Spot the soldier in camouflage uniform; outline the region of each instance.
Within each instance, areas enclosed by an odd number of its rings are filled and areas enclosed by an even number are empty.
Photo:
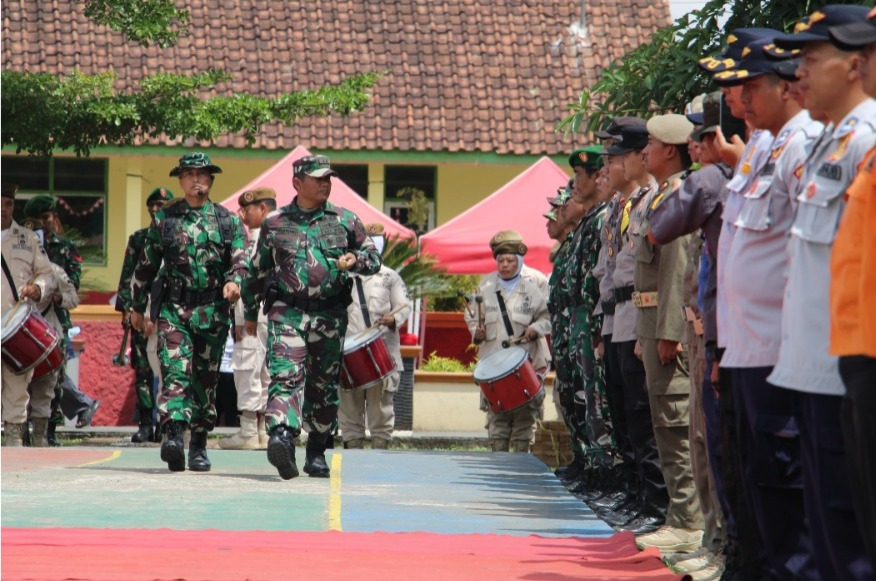
[[[78,249],[73,242],[59,235],[60,227],[56,211],[57,201],[50,195],[39,195],[30,199],[23,210],[28,220],[34,222],[34,228],[43,231],[43,242],[46,253],[52,263],[62,268],[77,292],[81,281],[82,259]],[[58,384],[55,388],[55,395],[52,401],[52,410],[48,426],[47,437],[50,445],[55,446],[61,445],[55,434],[57,426],[64,424],[64,414],[71,418],[78,416],[77,427],[85,427],[89,424],[100,403],[79,390],[66,376],[66,356],[58,373]],[[51,308],[57,317],[62,329],[62,339],[61,348],[66,354],[69,340],[67,334],[72,325],[69,311],[61,305],[62,296],[57,292],[52,298]]]
[[[338,388],[343,342],[347,325],[347,307],[351,301],[352,281],[348,271],[363,275],[377,274],[381,263],[379,253],[356,215],[329,202],[332,174],[329,159],[323,156],[306,156],[293,163],[293,184],[298,194],[293,201],[263,223],[256,250],[249,267],[249,278],[243,292],[247,334],[256,334],[259,303],[262,298],[268,317],[268,365],[271,377],[266,415],[266,427],[270,435],[267,454],[269,462],[276,467],[281,478],[288,480],[299,475],[295,460],[294,442],[304,422],[309,427],[304,471],[312,477],[329,477],[330,471],[325,459],[325,450],[337,424],[339,399]],[[298,396],[302,389],[304,393],[303,407]]]
[[[211,467],[206,451],[207,435],[214,427],[216,418],[215,397],[219,365],[231,322],[231,304],[240,297],[240,285],[246,272],[245,235],[239,217],[208,199],[215,175],[222,172],[204,153],[189,153],[180,158],[179,165],[170,172],[171,177],[178,177],[185,197],[173,200],[156,213],[146,235],[146,241],[132,278],[132,328],[144,332],[144,312],[152,289],[151,315],[157,326],[159,354],[163,384],[158,401],[159,415],[165,434],[160,456],[171,471],[184,471],[186,460],[183,445],[183,431],[191,426],[188,468],[195,471],[209,471]]]
[[[575,179],[570,198],[583,206],[586,210],[573,235],[574,246],[571,250],[569,268],[574,294],[571,300],[573,306],[572,319],[572,344],[576,354],[573,367],[576,376],[575,405],[585,406],[583,420],[590,448],[590,463],[602,472],[613,464],[613,457],[610,418],[605,391],[605,373],[601,359],[596,358],[594,352],[594,338],[599,336],[602,324],[602,316],[594,314],[599,301],[598,281],[593,274],[601,245],[599,233],[605,218],[605,203],[597,198],[596,179],[603,164],[601,146],[591,146],[573,152],[569,158],[569,163],[575,173]]]
[[[134,443],[153,441],[157,438],[153,422],[153,409],[155,405],[153,394],[154,375],[147,354],[148,337],[154,332],[154,325],[148,319],[145,323],[145,334],[132,329],[130,340],[131,366],[135,373],[135,382],[136,406],[139,428],[130,440]],[[132,308],[131,289],[131,280],[138,260],[145,245],[148,228],[143,228],[133,232],[129,238],[118,286],[115,309],[123,314],[122,323],[124,329],[129,327]],[[146,203],[150,218],[154,218],[155,213],[162,208],[165,202],[173,198],[172,192],[163,186],[153,190],[147,198]]]

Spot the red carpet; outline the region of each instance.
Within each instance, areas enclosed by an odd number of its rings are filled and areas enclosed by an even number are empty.
[[[57,579],[135,581],[166,579],[193,581],[316,579],[322,581],[503,581],[515,579],[537,581],[615,581],[638,579],[666,581],[683,579],[662,565],[657,550],[637,551],[632,534],[620,533],[606,539],[519,537],[492,535],[442,535],[430,533],[341,533],[253,532],[108,529],[68,529],[6,528],[2,530],[2,578],[7,581],[25,579],[53,580]]]

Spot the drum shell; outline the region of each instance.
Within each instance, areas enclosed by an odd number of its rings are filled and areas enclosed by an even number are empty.
[[[12,330],[6,329],[7,335],[2,345],[2,353],[3,359],[10,367],[15,374],[22,375],[34,368],[34,378],[42,376],[58,368],[63,362],[64,354],[60,347],[60,336],[32,305],[20,306],[16,308],[25,308],[26,312],[20,323]]]
[[[396,370],[396,366],[382,337],[379,332],[371,338],[364,342],[344,351],[341,368],[341,387],[348,390],[364,390],[381,384]]]
[[[514,411],[530,403],[544,388],[542,379],[537,373],[528,355],[515,368],[501,372],[494,377],[484,378],[475,380],[491,408],[495,413],[501,413]],[[485,358],[479,365],[489,359]],[[477,378],[477,367],[475,375]]]

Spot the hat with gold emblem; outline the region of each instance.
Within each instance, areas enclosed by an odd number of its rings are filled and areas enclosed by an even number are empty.
[[[829,33],[832,43],[843,50],[851,51],[860,49],[870,44],[876,43],[876,6],[867,15],[867,20],[841,25],[829,27]]]
[[[773,38],[779,31],[767,28],[739,28],[731,31],[721,52],[717,55],[703,58],[698,61],[699,66],[706,72],[713,74],[735,66],[735,61],[742,57],[742,52],[747,45],[760,38]]]
[[[148,206],[159,201],[164,202],[173,199],[173,195],[172,191],[163,187],[159,187],[152,190],[146,200],[146,205]]]
[[[267,200],[276,200],[276,193],[274,189],[265,187],[244,191],[238,199],[239,206],[244,207],[257,202]]]
[[[593,145],[573,151],[569,157],[568,162],[571,168],[582,167],[592,170],[597,170],[603,167],[603,157],[604,150],[601,145]]]
[[[525,255],[528,249],[523,242],[521,234],[514,230],[504,230],[496,233],[490,240],[489,245],[495,258],[500,254],[514,254]]]
[[[858,5],[839,5],[834,4],[824,6],[801,20],[794,26],[793,33],[789,34],[778,35],[774,38],[776,46],[783,49],[797,49],[809,42],[831,42],[830,29],[838,26],[866,21],[870,8]]]

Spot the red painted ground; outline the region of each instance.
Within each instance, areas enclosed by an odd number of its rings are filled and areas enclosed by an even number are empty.
[[[493,535],[441,535],[429,533],[307,533],[200,531],[155,531],[84,529],[22,529],[3,529],[2,579],[6,580],[53,579],[140,581],[159,579],[226,581],[243,579],[254,580],[317,579],[321,581],[458,581],[511,580],[566,581],[681,580],[662,565],[656,550],[637,551],[631,534],[621,533],[607,539],[516,537]]]

